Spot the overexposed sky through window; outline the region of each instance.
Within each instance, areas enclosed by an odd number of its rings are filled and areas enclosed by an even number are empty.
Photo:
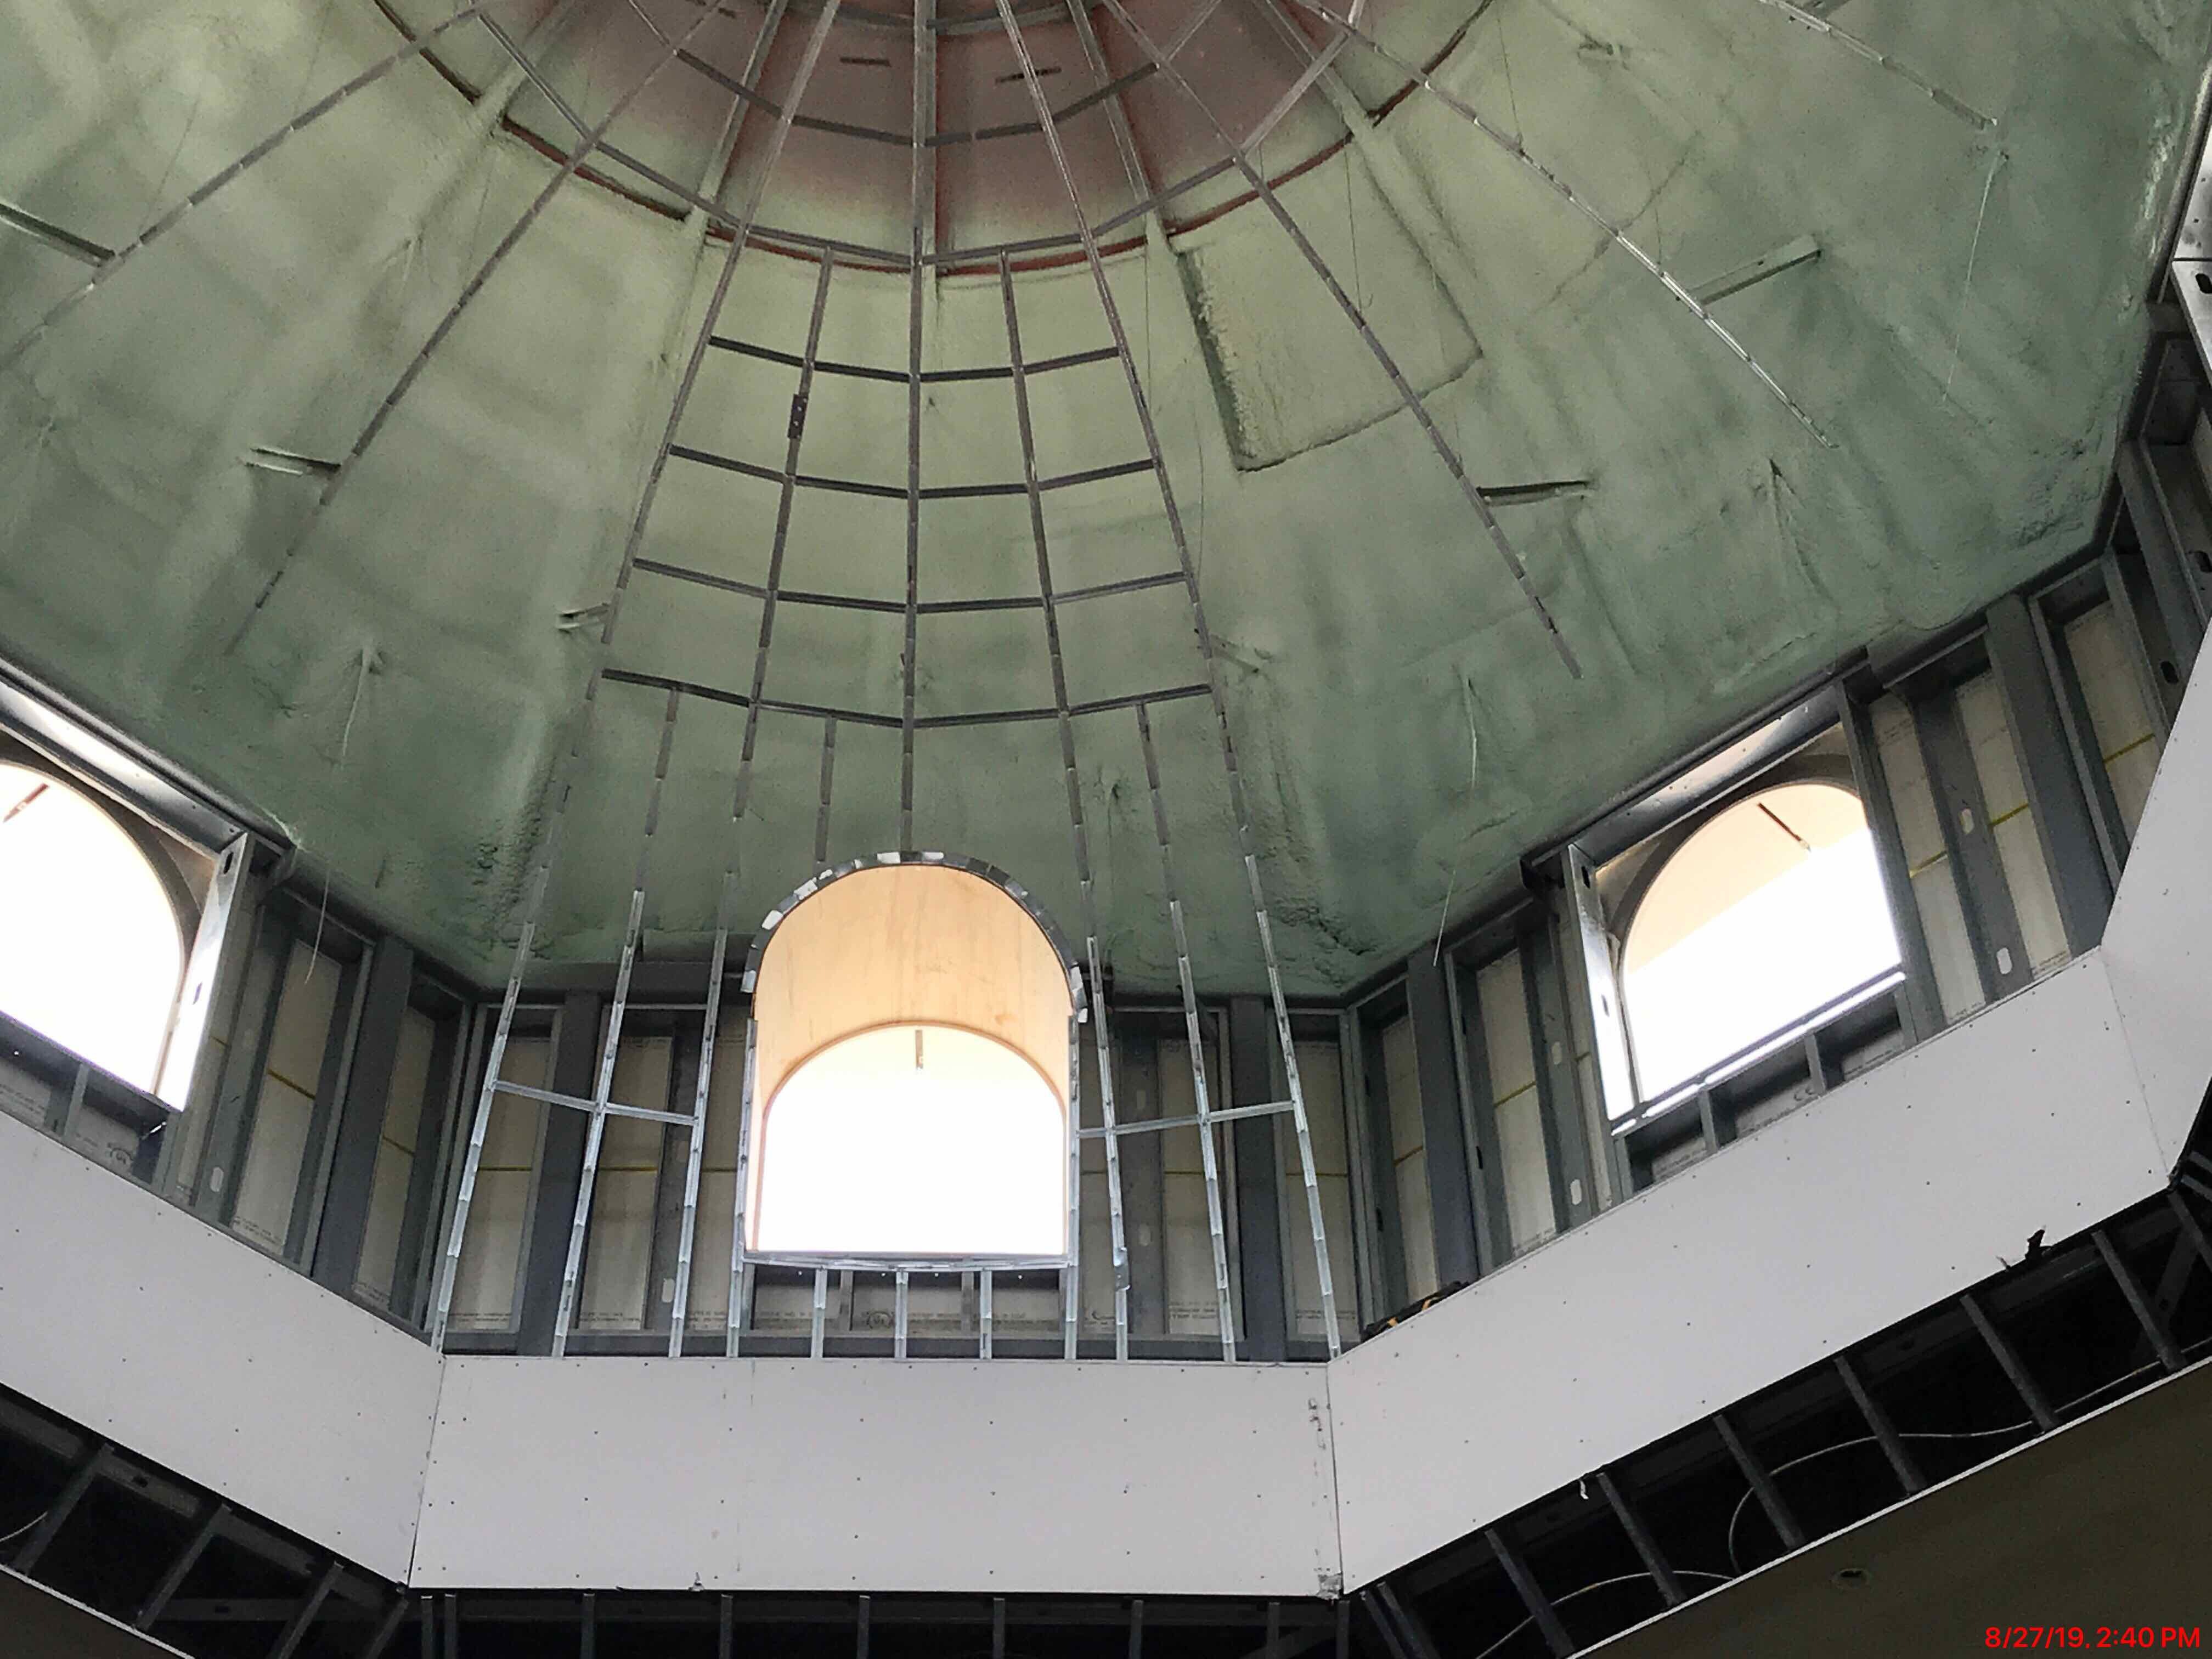
[[[1846,792],[1828,785],[1784,786],[1729,810],[1686,842],[1654,883],[1630,932],[1623,987],[1642,1097],[1654,1099],[1899,962],[1871,837],[1856,800]],[[1638,948],[1647,923],[1661,931],[1656,951]]]
[[[829,1252],[860,1255],[1060,1255],[1066,1249],[1068,1155],[1065,1113],[1056,1091],[1022,1054],[992,1038],[945,1025],[902,1024],[866,1031],[836,1042],[797,1067],[769,1104],[763,1123],[759,1193],[752,1219],[752,1249],[765,1252]]]
[[[184,943],[162,885],[136,844],[105,812],[64,784],[26,768],[0,763],[0,1010],[142,1089],[152,1089],[184,961]]]

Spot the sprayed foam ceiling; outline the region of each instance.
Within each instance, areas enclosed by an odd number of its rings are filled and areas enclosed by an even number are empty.
[[[0,225],[0,351],[95,272],[101,282],[0,372],[0,647],[284,823],[345,894],[471,972],[501,973],[565,755],[583,732],[541,939],[552,957],[604,959],[619,943],[656,787],[643,926],[648,954],[696,954],[724,911],[742,931],[817,866],[900,845],[944,848],[1012,872],[1075,936],[1084,929],[1059,710],[1064,705],[1103,956],[1125,983],[1171,981],[1175,951],[1137,705],[1144,702],[1200,981],[1252,988],[1261,971],[1209,684],[1229,715],[1290,989],[1337,988],[1434,933],[1443,905],[1674,752],[1855,646],[1942,625],[2077,547],[2091,523],[2145,327],[2142,300],[2203,77],[2212,13],[2159,0],[2087,9],[1707,0],[1370,0],[1354,41],[1292,0],[1012,2],[1020,50],[994,3],[866,0],[824,23],[818,0],[506,0],[458,23],[282,143],[121,264],[98,266],[270,133],[452,15],[441,0],[0,0],[0,200],[90,251]],[[1204,604],[1212,670],[1193,629],[1184,558]]]

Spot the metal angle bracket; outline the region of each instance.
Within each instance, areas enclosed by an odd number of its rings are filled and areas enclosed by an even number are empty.
[[[2173,283],[2201,362],[2212,367],[2212,258],[2175,258],[2171,266]]]

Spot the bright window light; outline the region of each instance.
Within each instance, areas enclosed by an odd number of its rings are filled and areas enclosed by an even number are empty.
[[[138,848],[106,813],[64,783],[26,768],[0,763],[0,1009],[142,1090],[153,1087],[183,966],[185,948],[162,884]]]
[[[942,1024],[901,1024],[863,1032],[831,1044],[793,1071],[764,1115],[761,1188],[754,1212],[752,1249],[765,1252],[835,1252],[841,1255],[1059,1256],[1066,1244],[1067,1133],[1064,1110],[1054,1086],[1018,1051],[989,1037]]]
[[[1863,811],[1850,792],[1826,784],[1796,784],[1772,789],[1723,811],[1678,849],[1650,888],[1632,925],[1624,959],[1624,991],[1642,1097],[1653,1100],[1898,964],[1899,956]]]

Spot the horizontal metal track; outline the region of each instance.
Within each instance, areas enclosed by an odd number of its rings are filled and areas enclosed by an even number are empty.
[[[781,485],[787,475],[774,468],[679,444],[670,447],[670,456]],[[792,480],[798,487],[904,501],[908,492],[901,486],[806,474],[793,474]],[[1050,491],[1152,471],[1152,464],[1149,458],[1040,479],[1039,489]],[[928,487],[919,492],[924,501],[1026,495],[1028,486],[1021,481]]]
[[[857,378],[904,386],[908,378],[905,370],[817,359],[813,366],[816,373]],[[710,337],[710,344],[720,349],[798,369],[803,367],[799,356],[718,334]],[[1097,349],[1043,359],[1024,366],[1026,377],[1082,365],[1116,362],[1118,352],[1109,345]],[[1012,379],[1011,364],[967,368],[924,371],[920,378],[925,385]]]
[[[738,707],[749,706],[747,695],[696,682],[629,669],[608,668],[601,677],[605,681],[694,696]],[[918,717],[914,723],[919,731],[1056,720],[1059,711],[1049,706]],[[816,719],[830,717],[851,723],[894,730],[904,729],[902,716],[763,696],[758,706],[764,711],[793,714]],[[1158,689],[1068,706],[1070,716],[1080,716],[1208,696],[1211,689],[1202,683]]]
[[[764,600],[765,586],[641,556],[634,562],[634,569]],[[778,603],[903,615],[905,605],[897,600],[784,588],[777,593]],[[1036,595],[1011,595],[919,602],[918,615],[938,615],[1042,609],[1042,599]],[[1183,584],[1181,572],[1158,574],[1057,592],[1054,599],[1056,605]]]

